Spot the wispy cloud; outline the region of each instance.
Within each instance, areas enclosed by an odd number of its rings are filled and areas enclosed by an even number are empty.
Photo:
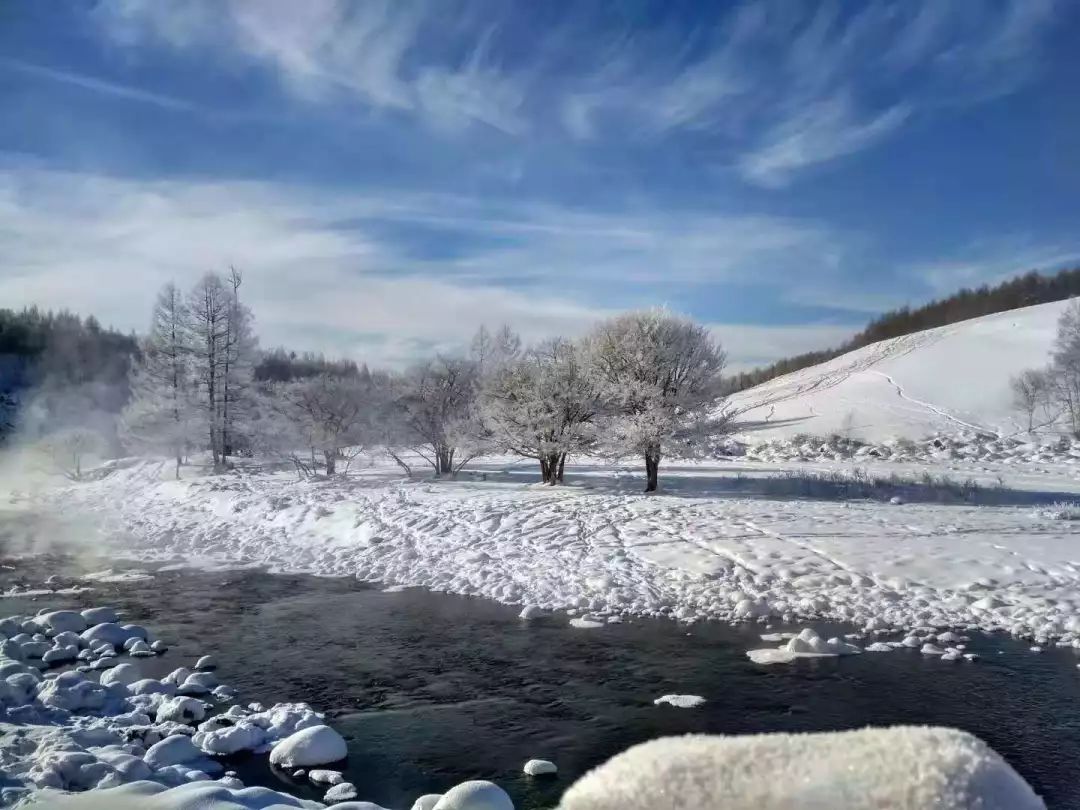
[[[921,284],[934,295],[947,295],[964,286],[998,283],[1021,272],[1033,270],[1052,272],[1068,266],[1080,266],[1080,238],[1062,241],[1048,242],[1022,235],[1004,235],[975,241],[939,260],[910,263],[901,267],[901,274]]]
[[[375,110],[415,114],[439,129],[456,130],[477,122],[514,135],[525,130],[525,119],[518,114],[524,94],[519,77],[507,73],[489,57],[483,34],[471,31],[462,50],[452,57],[443,49],[438,59],[426,53],[427,41],[447,36],[446,11],[416,3],[379,0],[357,3],[346,0],[310,0],[300,3],[289,0],[195,0],[181,5],[147,0],[129,0],[99,5],[97,13],[105,28],[117,41],[133,47],[150,43],[187,51],[212,49],[218,58],[246,60],[271,67],[288,90],[308,101],[337,104],[351,98]]]
[[[153,292],[168,279],[186,286],[207,270],[233,263],[248,270],[245,291],[254,307],[265,343],[352,354],[374,363],[402,364],[423,350],[460,348],[478,323],[510,322],[530,340],[553,334],[577,335],[597,319],[620,307],[670,301],[671,282],[754,277],[765,267],[781,268],[826,235],[809,223],[699,212],[657,217],[620,213],[598,214],[525,203],[499,206],[483,199],[409,194],[359,195],[264,182],[135,179],[52,171],[16,165],[0,169],[0,298],[8,305],[36,304],[90,312],[121,328],[142,330]],[[799,341],[797,327],[732,327],[727,342],[735,360],[751,361],[794,345],[813,345],[825,328],[815,324]],[[427,228],[437,228],[437,243],[461,243],[460,252],[417,255]],[[386,230],[392,224],[408,227],[402,234]]]
[[[5,69],[45,79],[49,81],[76,87],[104,95],[151,105],[166,109],[186,112],[199,111],[200,107],[192,102],[168,95],[152,92],[125,84],[113,82],[91,76],[65,71],[12,59],[0,58],[0,69]]]

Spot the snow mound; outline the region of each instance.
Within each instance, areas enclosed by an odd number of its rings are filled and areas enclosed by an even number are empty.
[[[280,767],[305,767],[332,763],[345,759],[347,752],[346,742],[342,736],[328,726],[320,725],[305,728],[285,738],[275,745],[270,754],[270,764]]]
[[[732,396],[730,404],[741,412],[738,420],[755,429],[746,436],[789,438],[798,434],[852,434],[867,442],[896,437],[915,439],[939,432],[973,429],[993,434],[1011,434],[1025,428],[1012,406],[1009,377],[1025,369],[1043,367],[1056,334],[1057,319],[1069,302],[1061,301],[998,313],[871,344],[821,364],[788,374]],[[957,380],[979,380],[977,385],[957,384]]]
[[[869,807],[887,807],[893,810],[926,810],[944,807],[967,810],[1046,810],[1043,802],[1014,770],[978,738],[958,730],[923,727],[897,727],[817,734],[769,734],[734,737],[698,735],[664,738],[638,745],[608,761],[579,780],[563,795],[560,810],[682,810],[689,807],[722,807],[726,810],[779,810],[794,807],[827,807],[831,810],[862,810]]]

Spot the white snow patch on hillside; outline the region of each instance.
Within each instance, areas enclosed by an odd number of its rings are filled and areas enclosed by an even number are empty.
[[[1027,428],[1012,408],[1009,377],[1025,369],[1045,366],[1056,331],[1058,317],[1069,302],[1061,301],[981,317],[872,344],[827,362],[780,377],[733,396],[731,406],[742,412],[738,421],[761,428],[744,432],[748,439],[789,437],[802,432],[822,436],[844,432],[864,441],[880,441],[894,437],[919,438],[932,434],[973,428],[1007,436]]]

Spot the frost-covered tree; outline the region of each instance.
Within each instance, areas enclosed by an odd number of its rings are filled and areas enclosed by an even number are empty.
[[[404,447],[414,452],[431,465],[437,475],[456,473],[463,463],[461,451],[467,443],[466,459],[483,452],[476,417],[476,401],[479,373],[477,363],[471,359],[439,355],[433,359],[419,363],[392,379],[393,402],[386,412],[386,440],[389,448]]]
[[[278,443],[287,448],[288,454],[300,465],[297,450],[318,452],[323,458],[327,475],[336,474],[338,460],[347,456],[354,457],[373,439],[376,423],[375,418],[380,409],[380,390],[370,376],[321,374],[316,376],[275,384],[271,391],[271,408],[280,415]]]
[[[506,364],[514,362],[521,355],[521,338],[506,324],[493,334],[483,325],[477,330],[470,344],[470,357],[477,365],[478,374],[483,376],[495,373]]]
[[[566,458],[569,454],[589,449],[595,441],[595,420],[600,410],[601,399],[596,377],[590,373],[586,357],[578,344],[556,337],[530,349],[519,358],[503,365],[487,378],[483,387],[481,412],[483,421],[495,445],[501,450],[539,461],[543,483],[562,484]]]
[[[1027,369],[1009,379],[1013,398],[1013,407],[1026,418],[1028,432],[1034,431],[1035,412],[1041,409],[1047,410],[1049,406],[1049,400],[1052,394],[1051,389],[1051,375],[1047,370],[1037,369]]]
[[[155,302],[149,334],[142,343],[141,354],[133,366],[129,378],[132,396],[121,415],[121,434],[125,440],[141,449],[167,454],[175,459],[175,474],[178,479],[185,454],[196,443],[199,421],[187,344],[188,313],[180,292],[171,282],[163,287]]]
[[[83,466],[88,459],[103,456],[106,451],[106,444],[101,434],[94,430],[83,427],[73,427],[60,430],[46,435],[37,441],[36,448],[45,458],[53,470],[74,481],[83,480]]]
[[[665,454],[689,454],[700,448],[702,438],[726,429],[729,420],[721,405],[721,378],[726,355],[704,327],[661,308],[618,315],[598,325],[589,336],[587,342],[591,365],[606,400],[602,436],[612,452],[619,455],[640,454],[645,460],[648,491],[656,491],[659,463]]]
[[[252,329],[253,319],[250,310],[239,302],[240,275],[233,271],[227,281],[216,273],[206,273],[195,286],[187,298],[187,342],[192,369],[199,391],[198,401],[203,417],[203,425],[215,468],[219,468],[233,450],[238,436],[243,433],[250,414],[252,381],[257,344]]]
[[[1049,369],[1050,384],[1055,398],[1069,422],[1070,428],[1074,435],[1080,435],[1080,300],[1072,299],[1059,318],[1057,334],[1051,355],[1051,363]]]

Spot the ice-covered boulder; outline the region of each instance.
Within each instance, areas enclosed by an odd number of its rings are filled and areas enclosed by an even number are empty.
[[[475,780],[462,783],[452,788],[444,794],[436,804],[433,810],[514,810],[514,806],[509,796],[504,790],[493,783],[483,780]]]
[[[560,803],[561,810],[684,810],[688,808],[723,808],[727,810],[784,810],[795,807],[826,807],[830,810],[862,810],[869,807],[911,810],[948,807],[963,810],[1046,810],[1043,802],[1011,767],[979,739],[958,730],[921,727],[899,727],[830,733],[733,736],[692,735],[664,738],[635,746],[590,772],[567,790]]]
[[[277,743],[270,753],[270,764],[280,767],[305,767],[328,764],[342,760],[347,756],[347,747],[344,738],[330,727],[322,725],[301,729]]]

